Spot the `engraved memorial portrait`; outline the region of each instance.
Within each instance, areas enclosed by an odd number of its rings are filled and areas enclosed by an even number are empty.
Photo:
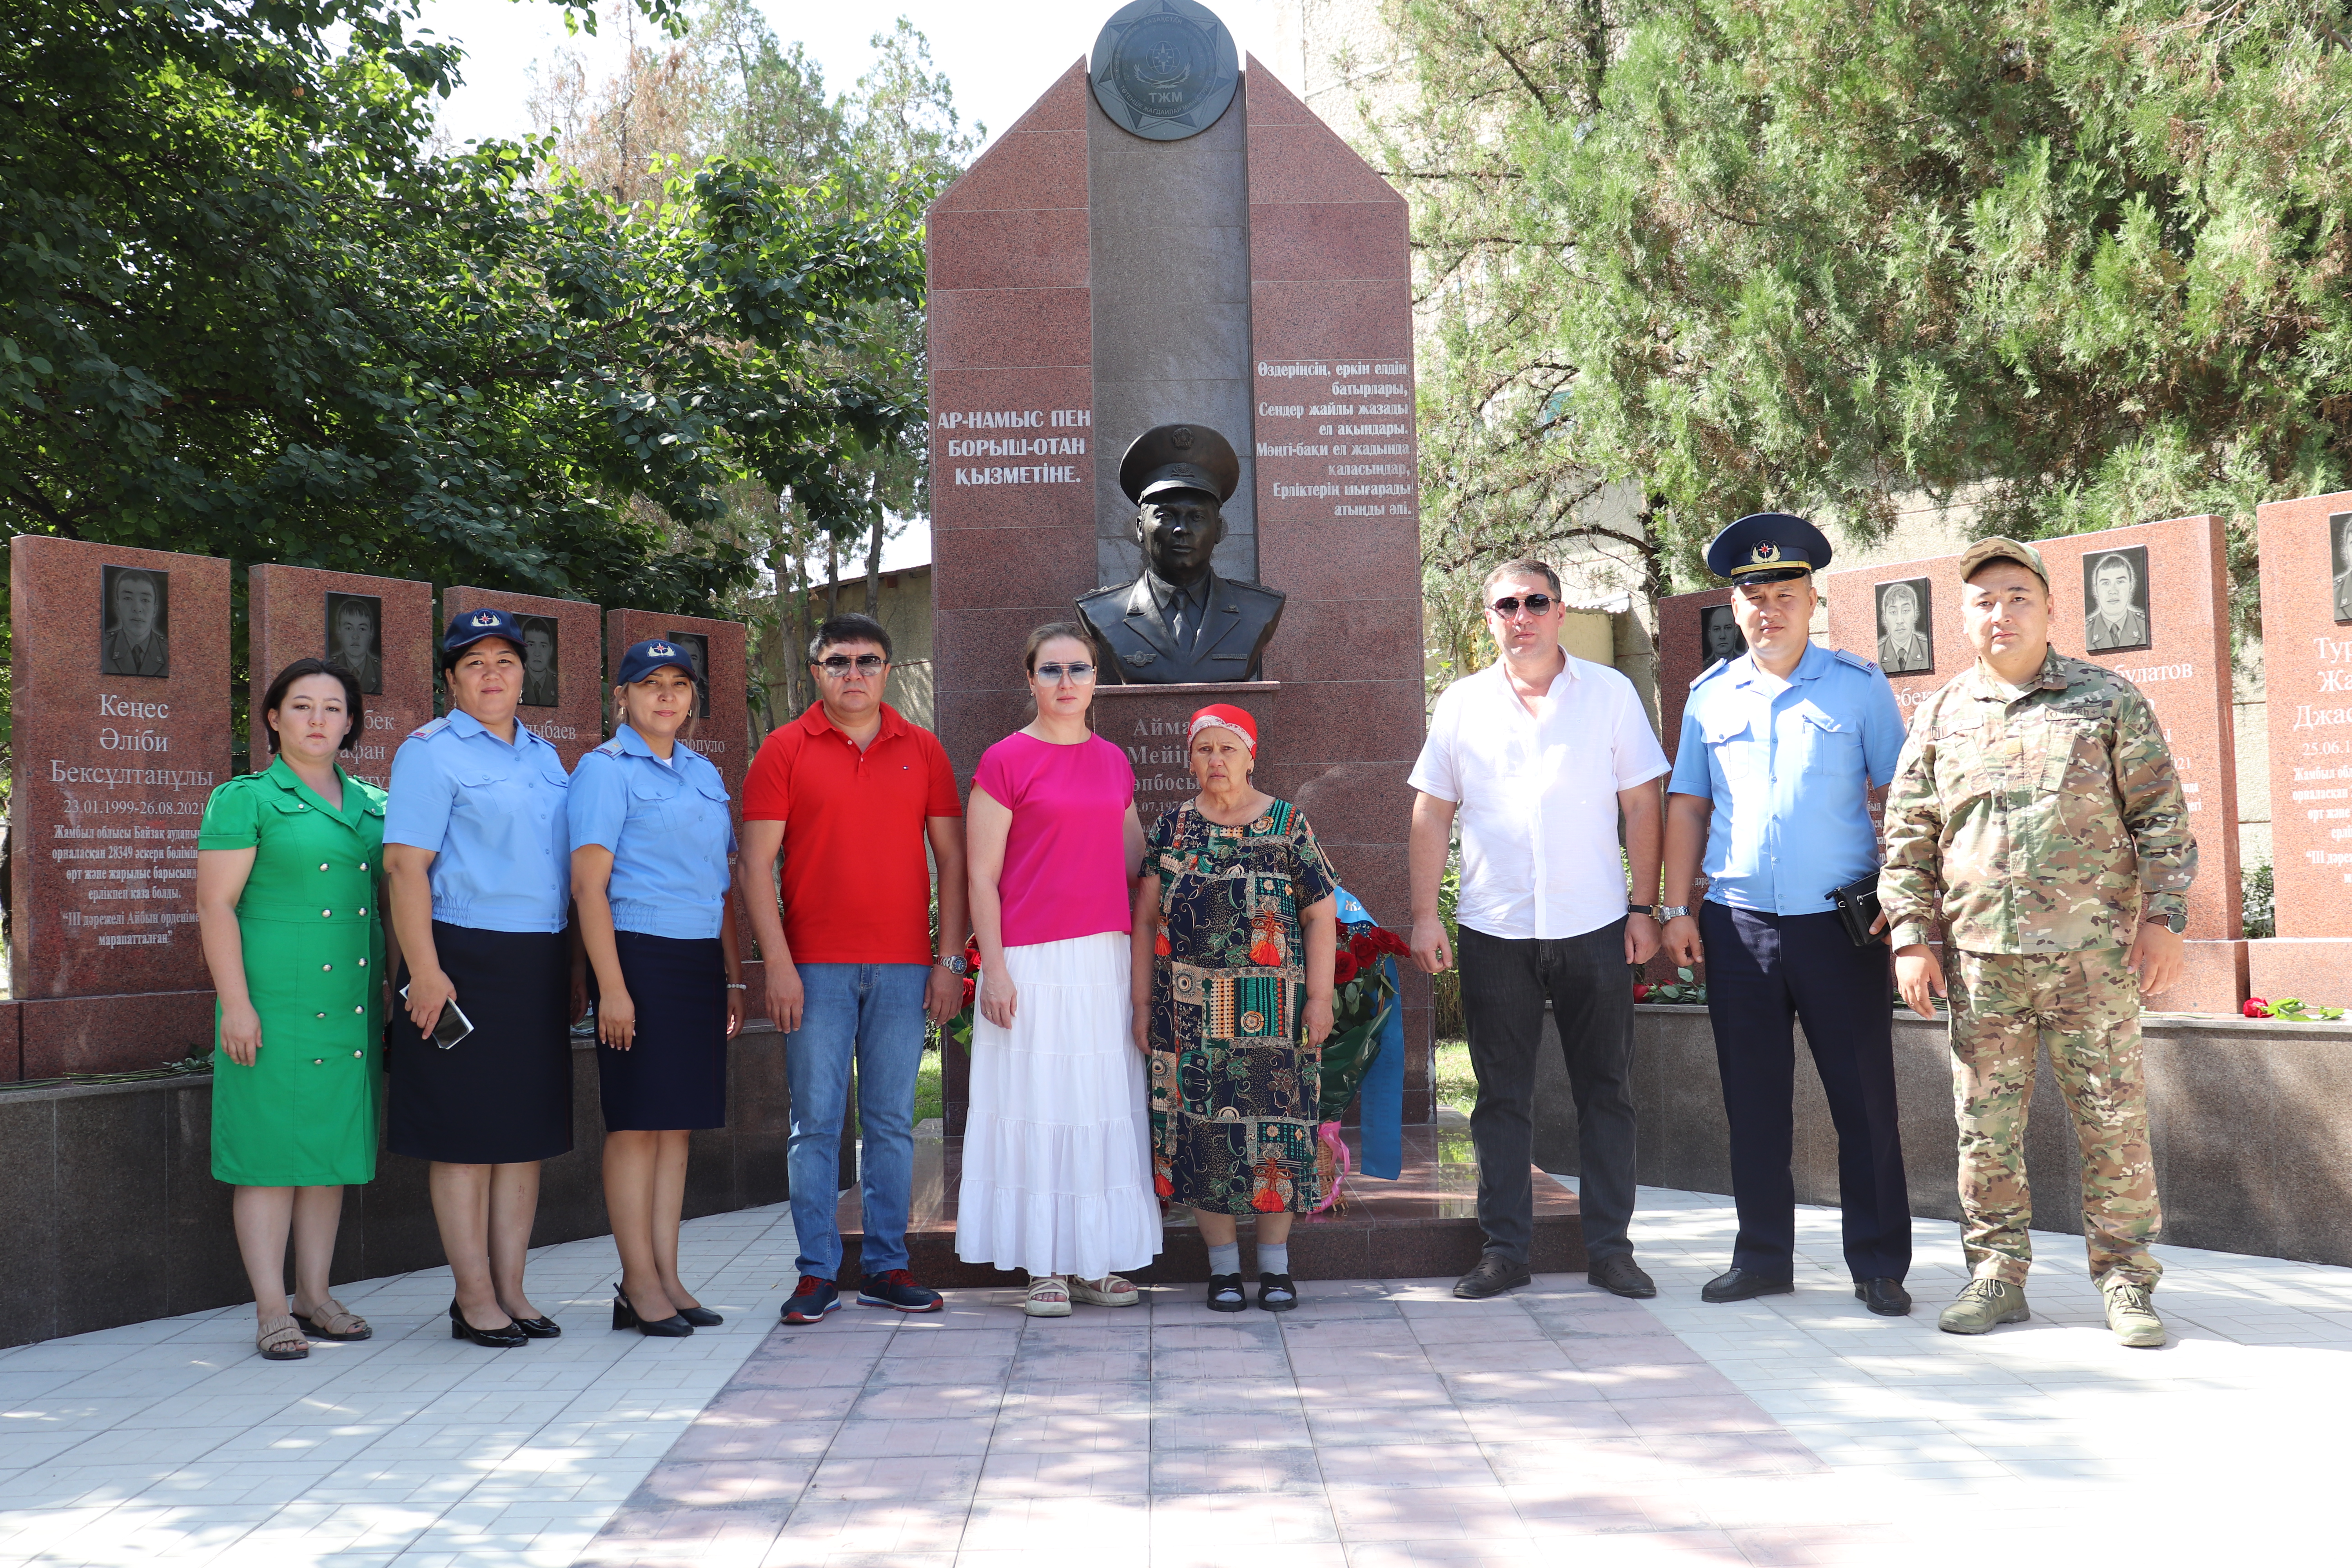
[[[1704,607],[1699,613],[1702,666],[1708,668],[1722,660],[1740,656],[1748,650],[1744,637],[1737,626],[1732,605],[1725,605]]]
[[[1892,581],[1875,585],[1876,659],[1885,673],[1891,675],[1931,672],[1934,667],[1929,580],[1924,577]]]
[[[376,596],[329,592],[325,595],[325,658],[352,672],[365,695],[383,694],[382,627],[382,599]]]
[[[2117,651],[2147,647],[2150,644],[2150,616],[2147,595],[2147,552],[2144,544],[2085,555],[2083,562],[2085,622],[2084,645],[2086,652]]]
[[[666,630],[661,636],[686,654],[689,661],[697,691],[696,719],[708,719],[710,710],[708,637],[703,635]]]
[[[168,631],[168,572],[109,564],[101,568],[101,674],[161,679],[169,676]]]
[[[522,652],[525,668],[520,706],[553,707],[560,706],[558,623],[551,616],[518,616],[514,618],[523,640]]]
[[[2333,618],[2338,622],[2352,622],[2352,512],[2332,514],[2328,519],[2333,588]]]

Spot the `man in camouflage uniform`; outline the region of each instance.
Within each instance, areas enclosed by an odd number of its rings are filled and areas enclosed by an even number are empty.
[[[1944,1331],[1973,1334],[2029,1317],[2022,1286],[2031,1263],[2024,1135],[2038,1041],[2048,1038],[2053,1073],[2074,1115],[2083,1160],[2084,1219],[2092,1274],[2105,1297],[2108,1323],[2126,1345],[2160,1345],[2165,1331],[2148,1299],[2162,1269],[2147,1247],[2160,1227],[2139,1044],[2140,995],[2162,992],[2181,970],[2185,898],[2197,861],[2183,794],[2158,721],[2141,692],[2116,673],[2049,647],[2050,583],[2037,551],[2011,540],[1988,539],[1962,555],[1964,626],[1979,660],[1918,708],[1885,805],[1885,863],[1879,885],[1904,1000],[1925,1017],[1948,981],[1927,940],[1940,900],[1954,965],[1948,987],[1966,1255],[1973,1279],[1938,1321]]]

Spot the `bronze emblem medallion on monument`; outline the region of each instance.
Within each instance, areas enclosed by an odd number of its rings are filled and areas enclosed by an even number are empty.
[[[1112,16],[1099,34],[1093,51],[1093,95],[1107,116],[1125,131],[1153,141],[1175,141],[1195,135],[1216,122],[1232,101],[1240,78],[1235,42],[1218,16],[1193,0],[1133,0]]]

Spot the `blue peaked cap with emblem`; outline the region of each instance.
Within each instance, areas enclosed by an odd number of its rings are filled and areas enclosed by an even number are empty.
[[[677,668],[690,679],[695,675],[691,658],[684,648],[665,639],[656,638],[638,642],[625,651],[614,678],[615,685],[632,685],[646,679],[656,669],[667,666]]]
[[[1721,531],[1706,551],[1706,563],[1714,574],[1738,584],[1781,581],[1805,576],[1828,565],[1832,554],[1829,541],[1812,523],[1790,513],[1768,512],[1742,517]]]
[[[451,618],[442,643],[443,668],[447,668],[465,648],[482,639],[493,637],[506,638],[520,651],[523,646],[521,634],[514,616],[505,610],[487,606],[461,612]]]

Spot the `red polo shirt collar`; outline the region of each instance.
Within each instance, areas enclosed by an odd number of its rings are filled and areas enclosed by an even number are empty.
[[[852,744],[846,733],[826,715],[823,702],[819,700],[796,721],[813,736],[835,735]],[[874,743],[908,733],[908,726],[894,708],[886,702],[879,704],[881,724]]]

